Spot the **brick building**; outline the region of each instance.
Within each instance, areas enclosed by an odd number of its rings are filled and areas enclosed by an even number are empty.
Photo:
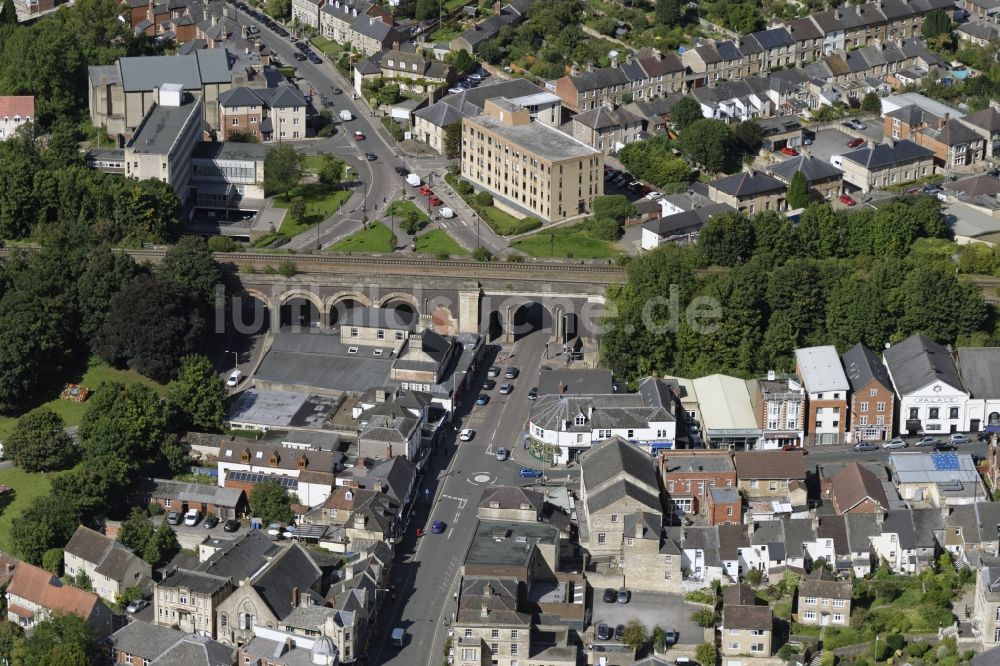
[[[702,513],[712,488],[735,488],[737,484],[736,470],[730,451],[696,449],[698,450],[672,450],[663,454],[660,460],[660,474],[665,492],[668,498],[668,510],[672,510],[677,517],[690,513]]]
[[[795,353],[796,359],[796,373],[800,379],[808,395],[808,399],[805,423],[805,443],[813,445],[839,444],[845,443],[848,419],[848,392],[850,387],[835,346],[823,346],[797,349]]]
[[[851,390],[851,401],[850,405],[852,441],[888,441],[892,436],[893,431],[895,395],[887,369],[871,349],[859,343],[841,356]]]

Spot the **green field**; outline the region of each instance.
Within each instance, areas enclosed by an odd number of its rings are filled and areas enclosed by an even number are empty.
[[[77,383],[83,385],[92,391],[96,390],[102,383],[115,381],[125,383],[141,382],[152,387],[160,394],[166,394],[167,386],[156,382],[132,370],[117,370],[95,359],[91,359],[90,367],[81,375],[66,377],[66,383]],[[42,405],[48,407],[63,417],[67,426],[78,425],[86,409],[86,402],[82,403],[59,399],[58,394],[63,387],[59,387],[51,398]],[[9,435],[16,421],[16,417],[0,417],[0,441]]]
[[[6,553],[12,553],[9,539],[11,526],[13,519],[21,515],[34,499],[48,493],[51,486],[51,474],[25,472],[16,467],[0,470],[0,483],[13,488],[13,499],[8,501],[6,495],[0,501],[0,545],[0,550]]]
[[[393,252],[395,243],[391,230],[379,221],[370,224],[367,230],[361,230],[342,239],[328,249],[333,252],[360,252],[383,253]]]
[[[461,27],[454,23],[450,23],[436,29],[429,37],[429,41],[434,43],[445,42],[449,42],[453,39],[461,35],[463,31]]]
[[[327,38],[318,36],[310,39],[309,41],[319,50],[332,59],[336,59],[344,49],[337,43]]]
[[[293,189],[289,194],[275,197],[273,205],[277,208],[289,208],[291,199],[301,195],[305,199],[306,209],[305,219],[301,222],[294,221],[287,214],[278,231],[292,237],[309,229],[337,211],[340,205],[351,197],[351,190],[335,189],[321,184],[302,184]]]
[[[464,248],[442,229],[435,229],[424,234],[418,236],[416,240],[416,252],[425,254],[429,254],[437,256],[446,254],[452,256],[468,255],[469,251]]]
[[[531,256],[538,257],[550,257],[588,259],[610,258],[618,256],[620,252],[614,243],[593,238],[587,230],[580,225],[575,225],[541,232],[517,241],[511,246]]]

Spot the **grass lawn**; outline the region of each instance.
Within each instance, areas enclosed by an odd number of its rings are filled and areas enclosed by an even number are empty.
[[[395,200],[386,211],[384,215],[394,215],[398,217],[404,217],[415,212],[419,220],[428,223],[430,219],[426,212],[411,201],[405,200]]]
[[[331,252],[359,252],[388,253],[393,252],[395,244],[391,230],[379,221],[369,224],[369,229],[359,231],[339,241],[329,248]]]
[[[458,25],[453,23],[451,24],[447,24],[437,29],[430,35],[429,40],[434,43],[445,42],[449,42],[453,39],[461,35],[463,31]]]
[[[133,370],[118,370],[92,358],[89,368],[82,375],[70,376],[66,378],[66,382],[82,384],[92,391],[96,390],[102,383],[111,382],[133,383],[137,381],[152,387],[161,395],[166,393],[167,387],[141,375]],[[42,404],[62,416],[67,426],[78,425],[86,409],[87,402],[81,403],[58,399],[58,390],[52,399]],[[17,419],[13,417],[0,417],[0,441],[9,435]]]
[[[310,39],[311,43],[318,49],[332,59],[336,59],[343,50],[343,48],[337,43],[327,38],[318,36]]]
[[[520,222],[517,218],[493,206],[490,206],[483,209],[486,217],[491,227],[500,235],[509,235],[513,233],[515,228]]]
[[[320,184],[303,184],[295,188],[287,195],[281,195],[274,198],[274,207],[279,208],[289,208],[291,199],[297,196],[301,196],[305,199],[306,209],[305,221],[298,222],[291,219],[287,214],[279,231],[291,237],[307,230],[335,212],[341,203],[350,198],[351,190],[334,189]]]
[[[13,466],[12,468],[0,470],[0,483],[13,488],[13,499],[8,502],[7,497],[3,498],[0,511],[0,549],[8,554],[12,552],[9,540],[12,520],[21,515],[34,499],[48,493],[51,485],[51,474],[29,473]]]
[[[444,13],[449,13],[459,8],[471,3],[471,0],[448,0],[444,3],[443,8]]]
[[[418,236],[416,242],[416,252],[438,256],[446,254],[452,256],[469,255],[468,251],[460,245],[449,235],[443,229],[435,229],[424,234]]]
[[[620,252],[613,243],[593,238],[590,233],[579,225],[575,225],[542,232],[517,241],[511,246],[529,255],[537,257],[552,257],[586,259],[612,258],[618,256]]]

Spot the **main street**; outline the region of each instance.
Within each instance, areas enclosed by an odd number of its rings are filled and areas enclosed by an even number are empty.
[[[526,397],[536,383],[548,333],[539,330],[503,349],[492,363],[503,368],[514,366],[520,370],[519,378],[513,381],[515,390],[508,396],[499,395],[499,385],[509,381],[500,376],[487,406],[471,406],[479,392],[471,391],[456,412],[456,429],[471,428],[477,433],[471,442],[460,442],[451,437],[429,466],[404,541],[399,547],[392,580],[396,595],[387,602],[369,652],[371,662],[396,666],[437,663],[441,659],[454,607],[453,597],[461,567],[475,528],[478,501],[486,487],[499,484],[524,485],[531,483],[518,475],[522,465],[510,459],[498,461],[496,449],[519,446],[532,403]],[[394,627],[404,627],[407,633],[406,645],[400,650],[389,645],[389,634]],[[430,534],[431,523],[436,520],[444,521],[446,528],[443,534]],[[483,362],[473,386],[481,386],[490,362]],[[552,481],[565,480],[569,473],[564,470],[549,474]],[[414,537],[418,526],[427,533],[421,538]]]
[[[297,62],[294,57],[298,50],[290,39],[280,37],[269,28],[241,11],[236,11],[236,21],[242,25],[255,25],[260,29],[264,42],[282,63],[296,68],[298,76],[308,81],[313,93],[313,103],[317,111],[322,110],[320,96],[333,103],[331,110],[337,131],[329,138],[292,143],[304,154],[333,154],[349,163],[359,178],[358,192],[347,201],[341,210],[313,228],[296,236],[284,247],[297,250],[323,248],[360,229],[365,215],[370,220],[381,218],[388,203],[402,197],[414,196],[415,192],[393,168],[401,166],[419,175],[433,187],[443,184],[449,161],[442,156],[414,157],[405,155],[382,125],[362,101],[355,100],[352,82],[346,80],[324,54],[319,54],[323,61],[320,65],[307,61]],[[473,250],[478,242],[496,255],[510,249],[508,243],[484,223],[479,224],[463,208],[458,217],[440,223],[465,249]],[[397,248],[404,249],[411,239],[396,228],[397,237],[402,239]],[[354,118],[350,121],[341,121],[338,115],[341,110],[348,110]],[[355,130],[367,137],[361,141],[353,141]],[[416,194],[418,206],[426,208],[423,198]],[[366,160],[366,153],[375,154],[376,160]],[[343,90],[341,94],[334,94],[335,89]]]

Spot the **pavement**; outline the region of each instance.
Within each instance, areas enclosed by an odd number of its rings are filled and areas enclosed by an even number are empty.
[[[666,630],[678,631],[680,644],[698,644],[704,641],[704,630],[691,620],[691,613],[705,606],[687,603],[681,594],[634,592],[627,604],[605,603],[602,598],[603,589],[593,589],[593,628],[602,622],[613,628],[620,624],[625,624],[632,619],[637,619],[644,624],[651,635],[654,627],[658,626]]]
[[[519,478],[519,471],[523,466],[516,456],[501,462],[496,457],[496,450],[502,447],[514,451],[521,441],[531,405],[526,396],[537,376],[547,337],[546,332],[535,332],[504,348],[497,358],[487,358],[481,365],[473,385],[481,386],[489,365],[518,366],[521,374],[511,395],[500,396],[497,388],[489,392],[491,399],[487,405],[477,407],[473,403],[479,391],[470,391],[456,410],[455,431],[471,427],[477,434],[471,442],[458,442],[452,433],[426,468],[421,490],[403,541],[398,547],[392,578],[397,597],[385,605],[369,651],[372,663],[399,666],[438,663],[455,607],[452,600],[458,581],[458,575],[475,528],[478,501],[486,487],[499,484],[528,485],[532,481]],[[404,627],[409,635],[403,649],[389,648],[389,634],[394,627]],[[419,539],[414,536],[416,527],[427,530],[435,519],[446,523],[444,534],[427,534]],[[560,470],[554,476],[565,478],[568,472]]]
[[[345,79],[325,55],[316,51],[323,62],[317,66],[309,61],[297,62],[293,58],[297,50],[289,39],[280,37],[263,24],[259,23],[241,11],[237,11],[237,21],[242,25],[255,25],[260,28],[265,42],[281,62],[294,66],[313,91],[333,102],[332,112],[337,130],[331,137],[291,143],[303,154],[335,154],[353,167],[360,180],[352,195],[337,212],[313,228],[294,237],[283,248],[298,250],[327,248],[341,239],[361,229],[365,218],[369,220],[381,219],[387,206],[396,199],[417,193],[394,171],[394,167],[401,166],[438,186],[443,183],[449,160],[441,156],[411,156],[406,154],[362,101],[353,99],[353,84]],[[457,212],[460,218],[441,222],[440,227],[445,229],[462,245],[470,250],[475,248],[475,218],[465,211]],[[508,245],[486,225],[482,223],[478,238],[491,252],[500,253]],[[407,251],[414,238],[397,230],[397,251]],[[354,118],[350,121],[341,121],[337,114],[346,108]],[[362,141],[353,141],[354,131],[360,131],[366,138]],[[368,162],[365,153],[373,153],[377,159]],[[332,92],[339,87],[343,92],[339,95]]]

